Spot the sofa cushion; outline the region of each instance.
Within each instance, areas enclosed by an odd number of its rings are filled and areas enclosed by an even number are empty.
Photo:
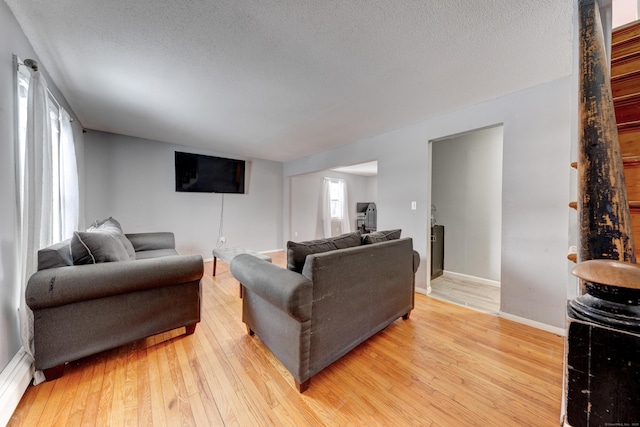
[[[73,261],[70,249],[70,240],[66,240],[61,242],[39,250],[37,254],[38,260],[38,271],[52,268],[69,266],[73,265]]]
[[[350,247],[360,246],[362,244],[361,239],[361,234],[360,230],[355,232],[345,234],[327,239],[333,241],[337,249],[342,249]]]
[[[287,267],[289,270],[301,273],[306,259],[307,255],[325,252],[338,249],[342,249],[361,245],[361,235],[360,230],[352,233],[348,233],[335,237],[302,242],[297,242],[287,241]]]
[[[74,265],[102,263],[103,262],[123,261],[130,260],[128,253],[119,238],[115,235],[110,233],[94,232],[75,232],[69,244]]]
[[[102,232],[109,233],[114,235],[121,241],[129,256],[129,259],[136,259],[136,253],[134,248],[131,242],[125,235],[119,222],[110,216],[109,218],[101,220],[96,220],[87,231],[92,232]]]
[[[395,230],[379,231],[374,232],[366,234],[362,237],[362,244],[367,244],[383,242],[385,241],[399,239],[401,235],[401,229],[393,229]]]

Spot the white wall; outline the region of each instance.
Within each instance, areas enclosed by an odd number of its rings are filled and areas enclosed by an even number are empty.
[[[436,206],[436,214],[437,224],[445,226],[445,270],[500,282],[502,185],[502,144],[503,134],[502,127],[498,126],[434,142],[432,149],[432,194],[431,203]]]
[[[352,231],[356,230],[356,202],[376,202],[373,188],[376,181],[375,177],[367,177],[336,172],[329,170],[325,171],[299,175],[291,177],[291,223],[290,234],[295,241],[303,241],[324,238],[322,218],[322,192],[323,178],[327,177],[344,179],[347,185],[349,216]]]
[[[216,245],[219,230],[222,195],[210,193],[180,193],[175,191],[174,151],[183,151],[216,156],[232,157],[223,153],[190,148],[184,146],[95,131],[87,131],[85,152],[87,191],[85,219],[88,223],[101,218],[112,216],[121,222],[125,232],[174,231],[178,251],[183,254],[200,254],[206,259],[212,259],[212,250]],[[223,236],[227,239],[226,246],[239,246],[258,251],[282,250],[282,163],[255,159],[247,159],[247,174],[245,194],[224,194]]]
[[[413,237],[415,249],[420,253],[422,261],[416,279],[416,287],[424,292],[427,288],[427,240],[430,205],[430,175],[429,141],[447,136],[500,124],[504,124],[503,161],[501,286],[501,310],[509,316],[564,329],[566,296],[568,280],[566,255],[568,244],[568,200],[575,198],[570,193],[570,150],[573,124],[572,75],[564,78],[436,117],[423,122],[328,151],[285,163],[284,168],[285,177],[373,159],[378,159],[378,227],[384,229],[392,225],[403,227],[403,235]],[[416,201],[418,210],[410,210],[410,201]]]

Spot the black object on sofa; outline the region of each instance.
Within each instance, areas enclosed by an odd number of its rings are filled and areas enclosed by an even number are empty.
[[[26,291],[26,301],[34,315],[35,369],[44,371],[47,381],[62,376],[65,363],[140,339],[180,327],[186,327],[186,334],[193,334],[201,315],[201,279],[203,275],[203,261],[200,255],[180,256],[176,250],[173,232],[126,234],[135,251],[135,258],[122,261],[74,265],[69,240],[38,251],[39,269],[29,280]],[[74,238],[95,236],[78,233]]]
[[[298,391],[303,392],[308,388],[311,377],[381,330],[400,317],[407,319],[414,306],[414,277],[420,261],[418,254],[412,249],[412,238],[386,240],[379,231],[371,240],[372,244],[361,244],[359,232],[335,238],[301,243],[289,242],[288,264],[290,269],[285,269],[248,255],[239,255],[231,261],[231,272],[243,287],[243,308],[242,319],[251,335],[255,333],[294,377]],[[299,267],[301,258],[304,262],[301,272],[290,271]]]

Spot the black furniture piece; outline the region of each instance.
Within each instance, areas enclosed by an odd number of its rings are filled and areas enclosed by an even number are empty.
[[[377,231],[377,211],[376,204],[372,202],[357,202],[356,207],[357,214],[356,225],[357,229],[363,234]]]
[[[434,225],[431,229],[431,279],[437,278],[443,274],[444,268],[444,225]]]

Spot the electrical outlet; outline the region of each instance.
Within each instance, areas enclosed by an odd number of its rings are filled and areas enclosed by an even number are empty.
[[[220,243],[224,244],[225,242],[226,244],[226,237],[220,237]]]

